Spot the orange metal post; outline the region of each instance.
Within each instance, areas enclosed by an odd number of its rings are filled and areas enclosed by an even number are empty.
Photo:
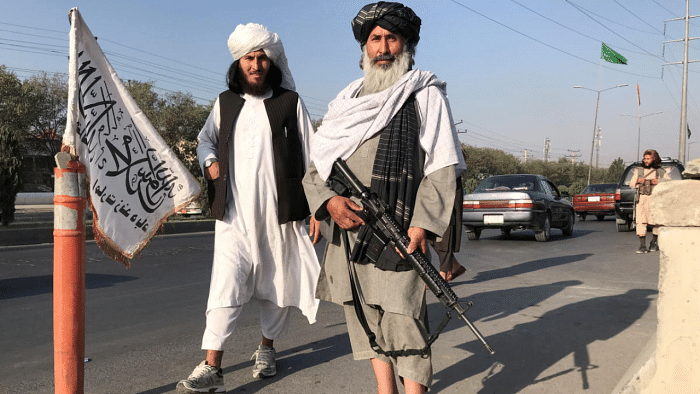
[[[53,279],[54,363],[55,394],[82,394],[84,390],[85,318],[85,246],[86,242],[85,231],[86,182],[84,165],[75,160],[70,160],[68,153],[59,153],[56,157],[58,166],[55,170],[54,221],[54,275]]]

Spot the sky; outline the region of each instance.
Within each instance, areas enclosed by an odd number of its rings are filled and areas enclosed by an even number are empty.
[[[523,160],[544,159],[545,140],[550,142],[549,161],[566,157],[588,164],[591,160],[595,125],[600,128],[600,145],[593,152],[593,166],[606,167],[618,157],[627,163],[640,159],[645,149],[654,148],[664,157],[678,158],[683,74],[681,65],[663,65],[683,60],[683,42],[667,42],[684,38],[685,21],[669,21],[685,16],[685,0],[436,0],[432,1],[404,1],[422,20],[415,68],[431,71],[447,83],[448,97],[461,142],[474,146],[501,149]],[[225,72],[233,60],[227,48],[227,38],[238,24],[261,23],[281,37],[297,88],[313,119],[325,115],[328,103],[350,82],[362,76],[358,64],[361,51],[351,32],[350,22],[366,1],[271,0],[241,1],[102,1],[24,0],[4,2],[0,23],[0,62],[22,79],[41,72],[68,73],[68,11],[76,6],[122,80],[152,81],[160,95],[175,91],[190,92],[199,103],[207,104],[225,89]],[[692,133],[688,143],[688,160],[700,157],[700,91],[700,64],[690,63],[688,77],[688,123]],[[600,59],[603,42],[629,60],[627,65],[611,64]],[[700,41],[690,41],[689,60],[700,60]],[[691,19],[689,37],[700,37],[700,19]],[[700,2],[690,3],[690,16],[700,14]]]

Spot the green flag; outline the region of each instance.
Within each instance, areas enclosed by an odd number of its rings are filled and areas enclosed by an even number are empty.
[[[608,62],[616,64],[622,64],[627,65],[627,59],[612,49],[604,43],[602,43],[601,54],[601,58]]]

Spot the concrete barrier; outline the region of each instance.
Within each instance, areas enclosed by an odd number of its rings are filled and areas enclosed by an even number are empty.
[[[651,223],[661,226],[659,233],[660,261],[657,312],[658,325],[654,343],[650,343],[637,362],[638,370],[627,375],[612,394],[645,394],[700,393],[700,317],[700,203],[700,158],[689,163],[684,174],[686,180],[661,183],[654,189],[651,200]]]
[[[28,193],[18,193],[16,197],[15,205],[53,205],[54,192],[30,192]]]

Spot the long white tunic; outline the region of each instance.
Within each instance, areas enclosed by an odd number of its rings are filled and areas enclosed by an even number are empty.
[[[207,311],[217,307],[238,306],[245,304],[252,298],[268,300],[282,307],[291,306],[298,307],[311,323],[315,322],[319,302],[314,295],[320,268],[314,249],[305,230],[303,221],[290,222],[280,225],[277,218],[277,197],[271,129],[263,101],[272,96],[270,91],[262,96],[241,95],[245,102],[235,123],[229,146],[229,192],[223,221],[215,221],[215,249]],[[198,156],[201,166],[208,158],[216,158],[220,123],[220,106],[218,100],[198,137]],[[310,139],[314,131],[303,103],[300,98],[297,107],[298,126],[306,167],[309,162],[308,156]]]

